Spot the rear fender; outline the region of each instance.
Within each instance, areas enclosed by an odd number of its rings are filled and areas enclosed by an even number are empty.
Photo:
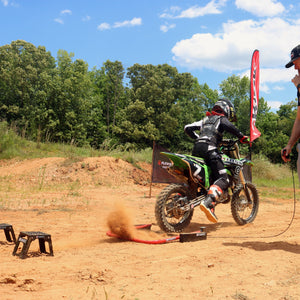
[[[183,160],[185,157],[185,156],[180,154],[167,152],[159,152],[162,154],[168,157],[171,161],[173,166],[179,169],[186,170],[184,169],[188,169],[188,163]]]
[[[210,170],[202,158],[200,158],[188,155],[176,154],[178,153],[161,152],[161,154],[166,155],[172,162],[172,168],[175,169],[181,170],[183,172],[187,170],[190,178],[197,184],[200,180],[204,185],[207,190],[209,187],[209,177],[211,172]]]

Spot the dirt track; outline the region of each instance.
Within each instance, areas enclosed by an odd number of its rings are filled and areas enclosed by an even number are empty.
[[[153,185],[150,199],[149,194],[150,165],[142,164],[142,171],[123,161],[105,157],[100,157],[72,163],[62,158],[48,158],[23,161],[0,161],[0,223],[12,223],[16,236],[21,231],[40,231],[51,234],[54,250],[54,257],[39,253],[38,242],[33,240],[26,260],[12,254],[14,245],[6,241],[4,233],[0,230],[0,299],[126,299],[130,300],[175,299],[278,299],[292,300],[300,299],[300,218],[297,210],[291,228],[284,234],[271,238],[286,229],[291,219],[293,210],[293,189],[286,191],[291,195],[289,199],[262,199],[258,215],[254,223],[243,227],[237,226],[231,217],[229,204],[217,206],[218,224],[209,224],[200,209],[196,209],[192,222],[187,231],[194,231],[205,225],[207,233],[207,240],[187,243],[177,241],[159,245],[151,245],[119,240],[106,236],[108,216],[118,208],[131,224],[152,223],[152,236],[143,236],[143,239],[166,237],[155,224],[154,210],[155,200],[163,185]]]

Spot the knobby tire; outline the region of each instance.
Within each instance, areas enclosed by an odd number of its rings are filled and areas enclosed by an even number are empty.
[[[240,195],[244,190],[244,188],[242,184],[240,184],[234,189],[233,196],[231,203],[231,212],[233,217],[235,221],[238,225],[244,225],[253,222],[258,212],[259,204],[259,199],[258,192],[254,184],[250,182],[247,182],[247,186],[249,193],[251,197],[251,207],[247,209],[251,210],[250,211],[249,215],[245,218],[241,216],[242,208],[241,199],[242,199]],[[250,200],[245,198],[247,197],[244,194],[243,198],[249,201]]]
[[[168,218],[171,219],[170,217],[166,215],[166,207],[169,201],[173,204],[172,196],[174,198],[178,194],[184,197],[186,195],[189,200],[193,199],[193,198],[188,189],[182,184],[171,184],[164,188],[159,195],[156,202],[155,209],[155,215],[158,226],[165,232],[182,232],[190,223],[193,216],[194,210],[192,209],[184,213],[182,217],[178,218],[172,218],[176,221],[173,222],[168,220]]]

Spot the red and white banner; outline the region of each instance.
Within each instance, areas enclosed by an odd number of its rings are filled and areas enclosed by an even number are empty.
[[[255,50],[253,53],[251,66],[250,83],[250,110],[251,108],[250,115],[250,142],[254,141],[257,137],[258,138],[261,134],[258,130],[255,125],[258,111],[259,95],[259,51]]]

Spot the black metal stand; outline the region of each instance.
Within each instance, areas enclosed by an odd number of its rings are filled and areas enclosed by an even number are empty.
[[[5,233],[6,239],[8,242],[12,242],[16,243],[16,239],[15,234],[13,228],[13,226],[9,224],[3,223],[0,224],[0,229],[3,229]]]
[[[29,231],[24,231],[20,232],[19,236],[13,251],[13,255],[16,255],[20,242],[22,242],[23,246],[19,255],[21,259],[25,258],[28,252],[31,242],[38,238],[40,251],[42,253],[46,253],[52,256],[53,256],[53,248],[52,244],[51,235],[46,233],[41,232]],[[49,252],[46,251],[45,242],[48,242],[49,246]]]

